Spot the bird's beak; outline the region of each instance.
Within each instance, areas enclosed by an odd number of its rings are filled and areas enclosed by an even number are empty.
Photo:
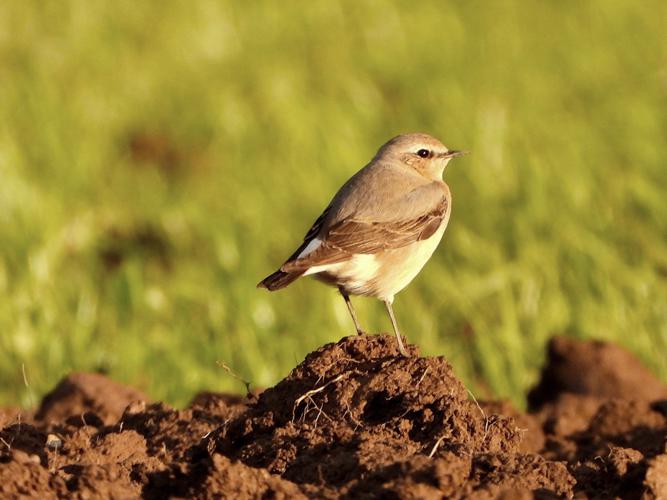
[[[450,150],[442,156],[447,159],[448,159],[466,155],[470,152],[467,151],[455,150]]]

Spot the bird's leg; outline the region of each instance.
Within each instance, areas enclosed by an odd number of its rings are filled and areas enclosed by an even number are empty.
[[[389,300],[383,300],[390,317],[392,324],[397,340],[400,353],[405,357],[410,357],[406,350],[402,342],[401,336],[399,330],[393,311],[392,306],[392,302]]]
[[[350,314],[352,318],[358,335],[362,335],[365,333],[362,329],[359,323],[354,309],[348,294],[344,290],[342,287],[339,287],[339,291],[343,297],[345,301]]]

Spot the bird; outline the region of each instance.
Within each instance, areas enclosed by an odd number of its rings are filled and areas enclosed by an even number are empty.
[[[339,190],[306,234],[301,244],[277,270],[262,280],[257,286],[272,291],[284,288],[302,276],[312,276],[325,283],[337,287],[344,300],[358,335],[364,334],[349,296],[368,296],[380,299],[386,307],[397,340],[399,352],[405,357],[409,356],[403,344],[393,309],[394,297],[412,281],[431,257],[442,238],[450,218],[452,197],[449,188],[442,178],[445,169],[451,159],[464,155],[467,151],[451,150],[436,138],[424,133],[407,133],[396,136],[381,146],[370,162],[350,178]]]

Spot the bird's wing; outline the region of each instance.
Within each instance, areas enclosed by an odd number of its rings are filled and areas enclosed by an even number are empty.
[[[352,215],[330,225],[324,235],[315,232],[309,242],[304,244],[280,269],[286,272],[305,270],[312,267],[341,262],[348,259],[354,254],[374,254],[385,250],[403,247],[415,242],[427,239],[437,231],[447,214],[449,206],[449,199],[442,193],[434,205],[427,207],[421,214],[400,218],[400,205],[395,207],[396,216],[394,220],[375,220],[371,217]],[[316,237],[320,243],[310,251],[300,255]],[[407,197],[402,200],[411,199]]]
[[[304,238],[302,243],[280,268],[280,270],[284,270],[285,266],[294,262],[298,261],[301,255],[308,251],[310,245],[312,245],[320,232],[321,232],[326,220],[330,213],[331,209],[331,205],[330,204],[316,220],[308,231]],[[347,256],[340,255],[337,260],[332,254],[329,258],[328,263],[336,262],[340,262],[346,259]]]
[[[327,245],[355,254],[370,254],[389,249],[399,248],[415,242],[427,239],[435,233],[440,226],[446,214],[448,205],[447,199],[443,196],[432,210],[418,217],[390,222],[378,222],[350,219],[343,220],[330,229],[325,240]]]

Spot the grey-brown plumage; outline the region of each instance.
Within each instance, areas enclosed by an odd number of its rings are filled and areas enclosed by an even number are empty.
[[[442,174],[450,159],[463,154],[458,151],[450,151],[438,140],[426,134],[404,134],[394,138],[381,147],[371,162],[345,183],[310,229],[299,247],[278,270],[257,284],[272,291],[285,287],[303,275],[312,275],[321,280],[338,287],[348,306],[358,333],[362,333],[349,297],[353,295],[374,296],[384,301],[390,315],[401,353],[406,355],[391,307],[394,296],[410,282],[429,259],[444,233],[451,210],[451,197],[448,186],[442,181]]]

